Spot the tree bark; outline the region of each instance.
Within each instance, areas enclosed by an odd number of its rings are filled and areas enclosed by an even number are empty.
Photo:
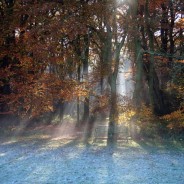
[[[148,76],[148,84],[149,88],[150,104],[152,109],[154,113],[155,114],[160,115],[165,114],[165,110],[166,112],[163,96],[163,94],[160,88],[160,86],[157,74],[155,69],[154,62],[154,35],[152,31],[150,26],[151,24],[150,20],[148,19],[149,17],[149,10],[148,6],[149,0],[146,0],[145,16],[146,28],[149,41],[149,56],[148,67],[149,71]]]
[[[117,142],[115,129],[116,127],[117,119],[118,115],[117,106],[117,95],[116,82],[117,76],[113,75],[112,74],[109,78],[109,84],[111,89],[110,90],[111,94],[110,103],[110,108],[109,119],[108,136],[107,144],[108,146],[113,145]]]
[[[142,58],[143,54],[141,50],[142,50],[141,48],[141,44],[139,39],[135,38],[135,61],[136,66],[135,81],[135,87],[133,97],[136,108],[139,109],[141,105],[143,98],[143,91],[142,93],[143,89],[143,63]]]
[[[83,81],[87,83],[88,83],[88,67],[89,63],[88,65],[89,55],[89,34],[88,34],[84,36],[84,44],[85,44],[83,57],[82,62],[83,60]],[[87,123],[89,119],[89,94],[86,98],[85,96],[84,103],[84,111],[82,119],[82,125],[84,125],[86,121]]]

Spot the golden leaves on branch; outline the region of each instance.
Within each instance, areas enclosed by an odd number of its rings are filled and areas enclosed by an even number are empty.
[[[173,120],[180,119],[184,118],[184,113],[183,115],[184,111],[184,110],[179,110],[175,111],[169,114],[163,116],[160,118],[168,121]]]
[[[180,18],[175,24],[177,28],[179,28],[184,29],[184,18]]]
[[[177,110],[169,114],[163,116],[159,119],[167,121],[168,123],[167,127],[172,130],[172,129],[178,131],[176,130],[181,130],[179,129],[184,128],[184,109],[181,109]]]
[[[72,79],[66,78],[68,79],[61,79],[58,74],[50,73],[41,70],[42,66],[31,57],[17,55],[19,62],[0,69],[1,78],[0,85],[3,86],[6,84],[10,85],[11,93],[7,95],[1,95],[1,102],[5,103],[9,106],[10,110],[22,117],[30,117],[37,116],[45,112],[54,110],[53,109],[54,100],[55,101],[60,99],[64,101],[70,101],[79,97],[88,95],[88,90],[85,89],[87,83],[80,83]]]
[[[119,124],[126,123],[124,124],[128,123],[128,120],[129,122],[136,113],[134,110],[128,110],[124,112],[119,114],[118,119],[118,124]]]
[[[81,84],[77,84],[77,82],[73,80],[65,80],[63,81],[53,74],[44,73],[39,76],[39,78],[33,79],[35,78],[31,76],[27,78],[26,77],[26,81],[18,82],[16,80],[12,81],[12,87],[13,93],[7,96],[6,102],[7,101],[9,101],[9,105],[12,111],[16,112],[17,113],[21,116],[28,116],[30,117],[37,116],[45,112],[54,110],[53,109],[53,102],[56,100],[60,99],[64,101],[70,101],[79,97],[83,96],[87,96],[88,92],[87,90],[83,89],[83,87]]]

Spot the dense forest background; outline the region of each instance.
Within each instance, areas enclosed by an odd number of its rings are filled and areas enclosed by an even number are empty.
[[[180,0],[122,0],[52,0],[0,0],[0,7],[0,120],[0,127],[19,125],[20,121],[30,125],[51,124],[61,123],[65,120],[76,122],[76,129],[87,127],[86,140],[90,138],[95,122],[101,122],[108,121],[108,144],[116,142],[116,127],[119,123],[129,127],[136,136],[176,138],[183,139],[184,127],[184,17],[184,3]],[[118,80],[128,82],[124,86],[118,87]],[[124,88],[125,93],[121,92]]]

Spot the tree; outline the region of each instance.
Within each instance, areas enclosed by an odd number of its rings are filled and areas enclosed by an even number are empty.
[[[135,35],[139,37],[134,37],[136,46],[134,47],[139,49],[135,49],[136,61],[136,79],[134,99],[137,101],[138,108],[141,104],[141,100],[139,100],[141,95],[141,87],[143,79],[143,70],[145,75],[149,89],[149,95],[150,103],[152,107],[155,114],[160,115],[170,113],[172,108],[172,104],[169,101],[170,98],[165,90],[168,83],[171,82],[171,77],[165,77],[166,75],[170,75],[170,71],[172,71],[173,58],[179,58],[179,56],[175,56],[173,51],[174,47],[173,39],[174,41],[174,35],[177,35],[177,29],[173,32],[174,28],[174,24],[176,24],[175,16],[173,13],[173,5],[171,1],[167,2],[161,1],[149,2],[151,1],[139,1],[135,6],[135,4],[131,5],[133,12],[133,18],[137,21],[133,24],[137,27],[138,34]],[[165,75],[163,75],[160,69],[163,69],[157,65],[164,66]],[[165,61],[168,65],[163,65]],[[157,74],[161,73],[160,75]],[[160,82],[162,85],[161,87]]]

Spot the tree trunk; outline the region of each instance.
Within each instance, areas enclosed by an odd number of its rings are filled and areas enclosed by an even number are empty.
[[[158,78],[154,65],[154,35],[150,27],[151,23],[149,19],[148,20],[149,15],[149,11],[148,4],[149,0],[146,0],[145,18],[147,29],[147,33],[149,41],[149,53],[148,70],[149,70],[148,77],[149,95],[150,97],[150,104],[154,113],[155,114],[160,115],[165,114],[165,106],[163,98],[163,94],[161,90],[160,91],[160,86]]]
[[[140,39],[138,35],[136,35],[133,40],[134,42],[134,55],[136,71],[135,76],[135,87],[133,96],[135,107],[136,105],[137,109],[141,109],[140,108],[143,98],[143,63],[142,59],[143,54],[142,50],[141,43]],[[136,1],[132,4],[131,9],[131,14],[133,21],[138,19],[138,1]],[[143,26],[138,25],[134,23],[133,26],[133,30],[135,30],[135,34],[139,33],[139,30],[141,26],[141,31],[143,35],[144,34],[144,30]],[[140,9],[139,13],[141,17],[143,14],[143,8],[140,8]],[[145,45],[145,39],[143,36],[143,42]]]
[[[90,116],[88,120],[88,123],[86,128],[84,140],[84,144],[89,144],[89,139],[90,139],[92,135],[92,131],[95,123],[96,117],[96,116],[97,115],[94,114],[90,115]]]
[[[143,96],[142,90],[143,92],[143,63],[142,59],[143,53],[141,51],[141,44],[139,39],[135,38],[135,53],[136,65],[135,82],[135,87],[133,97],[135,104],[135,106],[139,109],[141,105],[143,97],[142,94]]]
[[[80,100],[78,96],[77,99],[77,127],[80,127],[80,101],[78,100]],[[77,73],[77,77],[79,83],[80,81],[80,63],[78,66]]]
[[[162,14],[161,25],[161,51],[165,53],[167,53],[168,36],[168,26],[167,28],[168,24],[168,11],[166,5],[163,3],[161,6],[162,10]]]
[[[171,21],[169,27],[169,41],[170,43],[169,52],[171,56],[174,54],[174,38],[173,33],[175,21],[175,15],[173,6],[173,2],[170,0],[169,5],[170,10],[170,14],[171,18],[170,16]],[[167,67],[172,68],[173,62],[172,63],[173,58],[171,57],[169,57],[169,66]]]
[[[117,142],[115,128],[116,130],[116,124],[118,115],[117,106],[117,95],[116,82],[117,76],[113,75],[112,74],[109,78],[109,83],[111,90],[110,88],[111,92],[110,105],[109,122],[108,133],[108,137],[107,144],[108,146],[113,145]]]
[[[113,64],[112,57],[112,32],[111,28],[107,23],[107,37],[105,47],[104,58],[105,67],[107,67],[108,75],[108,81],[110,88],[110,97],[109,101],[110,103],[109,122],[108,133],[107,146],[111,146],[115,144],[117,140],[116,137],[115,133],[115,129],[117,114],[117,92],[116,85],[117,75],[117,71],[114,71],[117,69],[116,66],[118,63],[117,64],[115,59],[115,64]]]
[[[83,64],[83,81],[87,83],[88,83],[88,67],[89,63],[88,65],[89,55],[89,35],[85,35],[84,38],[84,42],[85,46],[84,49]],[[85,96],[84,103],[84,111],[82,119],[82,127],[87,121],[88,123],[89,117],[89,96],[87,96],[86,98]]]

